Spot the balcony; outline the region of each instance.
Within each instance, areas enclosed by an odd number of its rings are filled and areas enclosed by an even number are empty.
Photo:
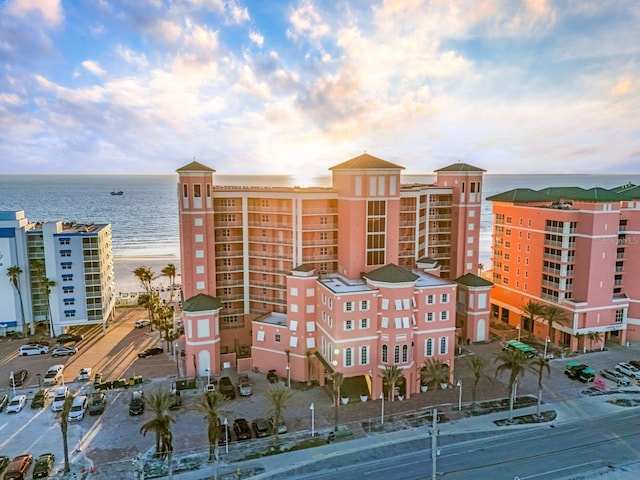
[[[249,300],[252,301],[263,303],[268,303],[285,306],[287,305],[287,303],[286,299],[283,299],[265,296],[253,295],[249,295]]]
[[[290,268],[285,270],[267,266],[249,265],[249,272],[266,273],[284,275],[288,275],[292,268]],[[220,268],[217,269],[220,270]]]
[[[264,213],[287,214],[291,214],[293,210],[289,207],[262,207],[258,205],[248,205],[248,213]]]
[[[292,254],[287,254],[272,252],[264,251],[252,250],[249,252],[249,256],[255,258],[277,259],[288,260],[292,260]]]
[[[451,215],[449,214],[431,214],[430,213],[429,218],[430,221],[437,220],[451,221]]]
[[[281,239],[270,236],[249,236],[247,240],[251,243],[265,244],[286,245],[291,245],[292,241],[290,238],[286,239]]]
[[[214,206],[214,211],[217,212],[232,212],[237,213],[242,211],[242,207],[240,202],[238,202],[238,205],[229,206],[215,205]]]
[[[218,243],[235,243],[244,241],[242,236],[216,236],[215,238],[215,242]]]
[[[545,259],[557,261],[561,261],[562,257],[563,256],[555,254],[547,253],[543,253],[543,258]]]
[[[335,230],[339,229],[337,223],[330,223],[328,224],[303,224],[302,226],[302,230],[305,231],[319,231],[331,230]]]
[[[451,207],[452,203],[451,201],[431,201],[429,204],[430,207]]]
[[[279,290],[286,290],[286,286],[285,284],[263,281],[259,281],[251,280],[250,278],[249,283],[250,287],[261,287]]]
[[[241,250],[237,250],[233,251],[216,251],[215,254],[216,258],[242,257],[243,255],[243,251]]]
[[[334,215],[338,213],[338,209],[336,208],[303,208],[302,210],[302,214],[305,215]]]
[[[258,227],[264,229],[288,229],[288,230],[292,229],[292,223],[282,223],[270,221],[266,222],[258,221],[249,221],[248,224],[249,227]]]
[[[400,206],[400,212],[416,212],[417,208],[415,204],[407,205],[404,204]]]
[[[416,223],[416,221],[414,220],[401,220],[400,222],[399,220],[399,225],[403,227],[415,227]]]
[[[238,280],[224,280],[216,281],[216,285],[222,287],[226,287],[243,286],[244,284],[244,280],[240,279]]]
[[[302,260],[304,262],[323,262],[336,261],[338,256],[337,254],[329,254],[325,255],[311,255],[307,256],[303,255]]]
[[[303,245],[303,248],[307,247],[320,246],[337,246],[338,240],[336,239],[312,239],[308,240],[304,240],[302,241]]]
[[[216,271],[221,272],[242,272],[243,270],[243,265],[239,264],[240,265],[216,265]]]
[[[555,275],[559,275],[561,274],[561,270],[548,267],[543,267],[542,270],[543,272],[548,273]]]

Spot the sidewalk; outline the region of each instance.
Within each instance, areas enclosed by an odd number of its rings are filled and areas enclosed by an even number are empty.
[[[421,439],[426,440],[429,436],[427,429],[417,427],[387,433],[377,434],[355,439],[342,441],[318,447],[268,456],[231,465],[221,464],[219,468],[220,478],[224,480],[246,478],[262,480],[279,478],[288,471],[304,465],[315,463],[324,459],[410,440]],[[542,411],[555,410],[557,414],[556,420],[551,424],[569,423],[609,415],[620,411],[622,407],[607,402],[614,397],[618,399],[628,398],[640,400],[640,391],[609,395],[602,395],[543,405]],[[548,426],[549,424],[514,425],[506,427],[497,426],[493,421],[507,418],[507,412],[497,413],[451,421],[439,424],[440,436],[478,432],[500,431]],[[213,478],[215,474],[215,465],[201,470],[174,475],[175,480],[199,480]],[[514,410],[514,417],[536,413],[536,406]],[[634,468],[630,467],[628,479],[637,478],[639,465]],[[616,479],[626,479],[623,472],[616,470]],[[258,470],[264,472],[252,476],[249,472]]]

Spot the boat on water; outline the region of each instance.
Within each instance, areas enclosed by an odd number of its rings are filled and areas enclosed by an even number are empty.
[[[125,193],[122,190],[118,189],[111,191],[111,195],[122,195]]]

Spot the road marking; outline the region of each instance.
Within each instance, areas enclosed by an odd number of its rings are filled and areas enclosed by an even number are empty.
[[[604,464],[600,461],[593,461],[565,467],[559,469],[548,471],[541,473],[533,475],[527,476],[521,476],[520,479],[523,480],[534,478],[541,476],[558,473],[567,470],[575,469],[575,468],[588,466],[593,465],[600,465]]]

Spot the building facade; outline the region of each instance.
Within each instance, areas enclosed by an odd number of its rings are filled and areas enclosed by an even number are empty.
[[[181,245],[181,276],[185,301],[200,295],[206,296],[199,306],[185,304],[185,346],[187,374],[205,376],[208,372],[217,373],[226,365],[242,368],[276,369],[280,375],[300,381],[311,379],[321,381],[334,371],[341,371],[347,377],[360,376],[367,382],[369,394],[380,393],[379,374],[384,365],[396,364],[405,371],[407,396],[416,391],[418,366],[424,358],[433,356],[453,366],[453,346],[455,341],[456,277],[477,271],[481,196],[483,170],[460,162],[437,170],[434,184],[401,184],[402,167],[366,154],[332,167],[332,186],[327,188],[215,186],[215,170],[195,161],[177,170]]]
[[[52,337],[63,333],[67,327],[91,324],[101,324],[105,327],[115,308],[115,291],[111,231],[110,225],[65,223],[60,221],[37,223],[29,222],[22,211],[1,211],[0,216],[0,268],[8,274],[9,268],[18,267],[19,274],[15,275],[16,287],[12,280],[0,283],[0,300],[6,308],[0,309],[0,336],[12,331],[23,332],[23,319],[28,333],[34,333],[36,324],[44,323]]]
[[[488,198],[493,204],[493,227],[492,270],[494,286],[492,292],[492,318],[530,331],[538,337],[574,351],[601,349],[607,339],[623,344],[628,340],[640,340],[640,287],[633,277],[640,266],[640,189],[630,184],[609,190],[600,188],[584,189],[575,187],[551,188],[535,191],[528,189],[511,190]],[[559,306],[565,314],[566,321],[554,324],[549,335],[549,326],[541,316],[531,321],[522,311],[529,301],[546,306]]]

